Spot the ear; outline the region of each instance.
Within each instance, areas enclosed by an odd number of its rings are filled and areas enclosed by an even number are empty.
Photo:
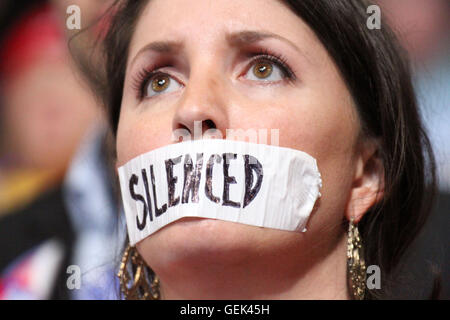
[[[355,168],[352,186],[349,199],[347,205],[345,214],[347,219],[350,221],[353,216],[354,223],[358,223],[369,209],[382,199],[384,195],[384,166],[380,157],[378,140],[372,139],[365,138],[359,142]]]

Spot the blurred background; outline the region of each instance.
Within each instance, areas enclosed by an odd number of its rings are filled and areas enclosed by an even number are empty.
[[[93,25],[71,42],[71,52],[82,59],[93,61],[100,58],[94,49],[107,24],[106,11],[112,0],[51,0],[45,1],[1,0],[0,5],[0,299],[118,299],[118,285],[114,272],[120,260],[119,249],[124,241],[125,229],[117,194],[117,185],[109,147],[111,143],[102,108],[78,73],[68,48],[68,40],[80,30],[68,30],[66,23],[74,11],[67,12],[68,6],[77,5],[80,9],[81,29]],[[450,299],[450,232],[450,64],[450,0],[379,0],[374,2],[381,7],[381,17],[393,27],[411,57],[414,70],[414,79],[422,114],[436,154],[439,180],[439,195],[431,218],[409,251],[391,296],[395,298],[423,299],[429,297],[433,282],[432,270],[440,272],[442,283],[441,299]]]
[[[450,150],[450,0],[377,0],[373,2],[380,6],[382,18],[393,28],[402,44],[409,53],[414,73],[414,83],[424,123],[433,147],[437,164],[437,176],[439,184],[439,192],[434,210],[428,222],[408,253],[399,276],[397,287],[393,293],[393,297],[404,297],[412,299],[420,299],[427,296],[431,289],[433,281],[433,272],[439,273],[442,281],[441,299],[450,299]]]
[[[101,22],[88,29],[73,41],[69,53],[68,40],[80,30],[69,30],[65,22],[77,11],[66,11],[71,5],[79,6],[79,21],[84,29],[100,19],[112,1],[87,0],[11,1],[2,0],[0,8],[0,268],[0,299],[116,299],[118,290],[115,271],[118,261],[117,252],[122,244],[123,227],[116,195],[113,167],[108,152],[108,137],[102,109],[78,73],[71,52],[84,60],[99,58],[93,50],[96,41],[102,34]]]

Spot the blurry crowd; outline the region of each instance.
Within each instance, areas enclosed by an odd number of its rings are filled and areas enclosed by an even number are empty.
[[[92,49],[101,37],[105,10],[110,6],[112,0],[52,0],[46,1],[2,0],[0,6],[0,299],[118,299],[117,268],[120,262],[120,250],[125,240],[126,233],[118,193],[111,144],[103,109],[79,73],[73,59],[73,54],[89,59],[100,59]],[[415,83],[425,124],[431,138],[438,164],[439,196],[432,217],[408,254],[405,266],[405,274],[411,274],[415,281],[401,285],[395,294],[412,298],[425,298],[432,283],[428,270],[434,265],[439,266],[443,283],[442,297],[450,299],[450,257],[448,228],[450,223],[450,2],[446,0],[378,0],[382,15],[392,26],[412,58]],[[66,9],[73,4],[80,8],[82,29],[93,24],[78,38],[75,34],[80,30],[69,30],[65,22],[70,15]]]
[[[51,1],[2,1],[0,37],[0,299],[116,299],[118,291],[115,273],[119,253],[125,233],[115,186],[114,166],[108,145],[110,141],[102,109],[77,70],[73,55],[85,55],[85,59],[92,58],[92,48],[101,35],[98,28],[90,28],[80,36],[69,42],[79,30],[70,30],[66,27],[67,9],[71,4],[80,7],[80,21],[86,26],[99,20],[112,1],[81,0],[77,1],[55,0]]]

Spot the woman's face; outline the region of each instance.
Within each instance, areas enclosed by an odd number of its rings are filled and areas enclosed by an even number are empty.
[[[225,137],[226,129],[279,129],[279,146],[301,150],[316,158],[323,181],[322,196],[311,216],[305,234],[268,229],[211,219],[183,219],[169,225],[137,244],[139,252],[161,278],[184,265],[211,266],[238,265],[255,263],[278,264],[277,268],[298,268],[303,263],[316,261],[331,251],[344,232],[339,227],[347,210],[357,168],[359,120],[350,95],[336,67],[322,45],[307,25],[280,1],[270,0],[200,0],[196,1],[176,0],[151,0],[139,18],[130,46],[117,138],[118,167],[142,153],[173,143],[171,134],[175,129],[186,128],[192,132],[195,121],[204,121],[203,130],[213,124]],[[157,71],[160,75],[147,80],[148,71]]]

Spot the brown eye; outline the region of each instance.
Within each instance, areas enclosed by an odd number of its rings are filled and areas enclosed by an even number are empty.
[[[264,79],[268,77],[272,74],[273,68],[271,64],[272,63],[264,62],[265,61],[256,63],[253,69],[253,73],[257,78]]]
[[[253,62],[251,66],[247,71],[245,77],[250,80],[254,81],[263,82],[278,82],[288,78],[289,79],[291,78],[290,71],[286,71],[286,68],[278,62],[271,62],[268,57],[263,59],[259,59]]]
[[[169,86],[170,82],[170,78],[166,75],[160,75],[151,80],[152,91],[153,89],[155,92],[159,92],[163,91]]]
[[[183,86],[176,80],[167,74],[160,73],[155,75],[148,80],[143,89],[143,97],[150,97],[178,90]]]

